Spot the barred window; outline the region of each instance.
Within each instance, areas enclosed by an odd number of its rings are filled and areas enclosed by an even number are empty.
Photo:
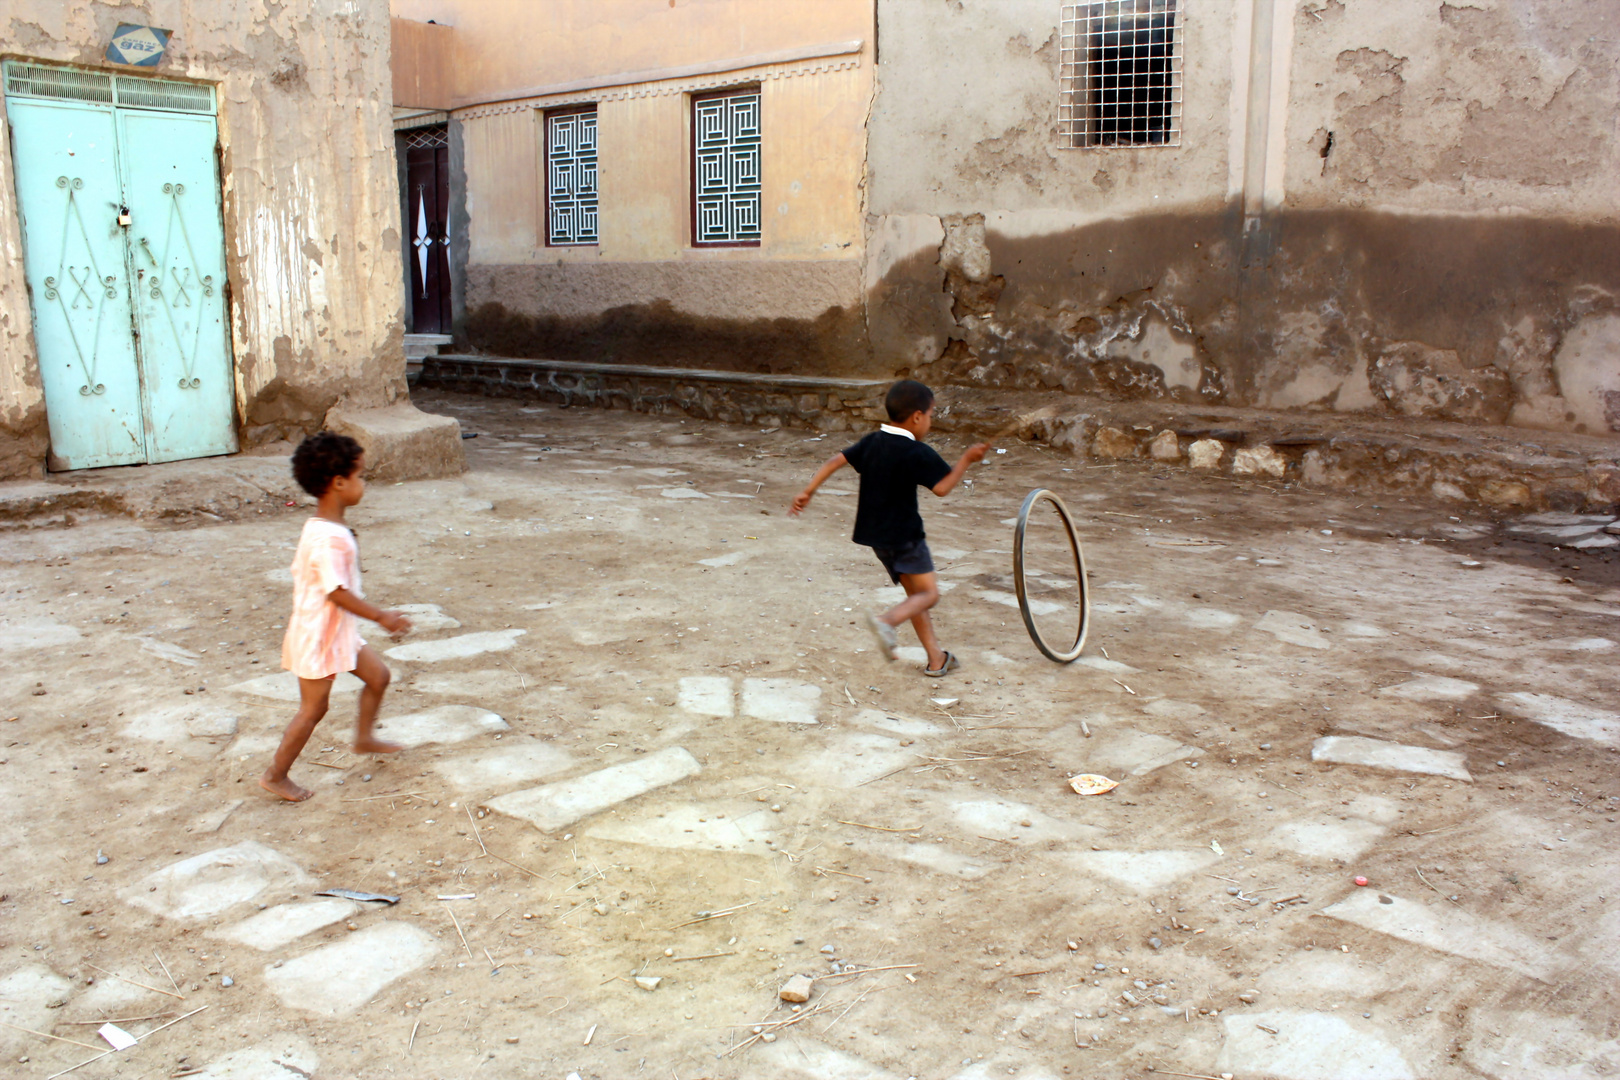
[[[1180,146],[1181,140],[1183,68],[1181,10],[1184,0],[1096,0],[1062,4],[1059,138],[1063,147]]]
[[[547,176],[546,190],[547,246],[593,245],[598,243],[597,151],[597,111],[595,105],[545,113]]]
[[[693,245],[758,246],[761,235],[761,94],[757,88],[693,98],[692,145]]]

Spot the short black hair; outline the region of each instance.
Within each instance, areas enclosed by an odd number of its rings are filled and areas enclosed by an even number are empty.
[[[887,392],[885,399],[885,407],[890,420],[896,423],[902,423],[918,412],[926,412],[934,403],[934,393],[928,386],[916,380],[904,379],[893,384]]]
[[[318,498],[327,492],[335,478],[352,475],[363,454],[363,447],[352,437],[323,430],[305,438],[296,449],[292,457],[292,470],[295,480],[307,493]]]

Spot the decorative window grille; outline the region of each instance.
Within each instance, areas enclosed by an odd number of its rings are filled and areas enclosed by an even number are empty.
[[[1183,73],[1183,30],[1181,16],[1185,0],[1094,0],[1082,3],[1064,3],[1061,10],[1060,144],[1067,148],[1181,145]]]
[[[594,105],[586,109],[546,114],[545,121],[547,156],[547,246],[595,245],[598,241],[597,143],[597,112]]]
[[[448,147],[448,131],[444,125],[433,126],[407,130],[404,134],[406,149],[436,149]]]
[[[6,95],[77,101],[112,106],[210,114],[215,111],[214,90],[208,85],[149,78],[105,74],[99,72],[7,60],[4,66]]]
[[[693,245],[758,245],[761,237],[761,96],[758,88],[693,99]]]

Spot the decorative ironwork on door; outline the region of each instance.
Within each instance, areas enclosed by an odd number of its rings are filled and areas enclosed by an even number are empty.
[[[448,333],[451,325],[451,298],[449,256],[449,156],[447,134],[443,127],[411,131],[406,138],[407,196],[407,217],[412,255],[410,262],[411,332],[422,334]]]
[[[154,270],[148,286],[149,295],[163,311],[183,364],[183,373],[177,381],[178,389],[195,390],[202,384],[195,367],[203,322],[192,313],[189,322],[190,335],[184,334],[187,320],[183,314],[179,325],[176,321],[176,310],[182,307],[194,308],[192,291],[208,298],[214,294],[213,275],[199,273],[197,258],[179,201],[187,189],[180,183],[164,183],[162,193],[168,197],[169,211],[161,257],[155,256],[147,239],[142,237],[138,243]],[[178,266],[170,257],[177,227],[184,246],[187,262]],[[164,279],[164,269],[168,270],[169,280]]]
[[[82,178],[63,175],[57,178],[54,185],[65,192],[59,263],[56,275],[44,277],[43,297],[48,302],[54,301],[60,309],[84,379],[78,391],[81,396],[104,395],[107,387],[97,379],[99,350],[105,301],[118,297],[117,276],[102,274],[76,196],[85,186]],[[76,237],[89,264],[79,268],[69,261],[70,245]],[[89,346],[87,358],[85,344],[86,336]]]
[[[694,244],[757,244],[761,236],[761,97],[758,90],[694,100],[693,121]]]

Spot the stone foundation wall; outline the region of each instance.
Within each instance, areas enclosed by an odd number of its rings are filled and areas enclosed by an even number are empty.
[[[425,357],[418,387],[555,402],[561,405],[621,409],[730,423],[767,424],[827,431],[863,431],[886,418],[881,403],[889,381],[706,371],[633,365],[611,365],[459,355]]]

